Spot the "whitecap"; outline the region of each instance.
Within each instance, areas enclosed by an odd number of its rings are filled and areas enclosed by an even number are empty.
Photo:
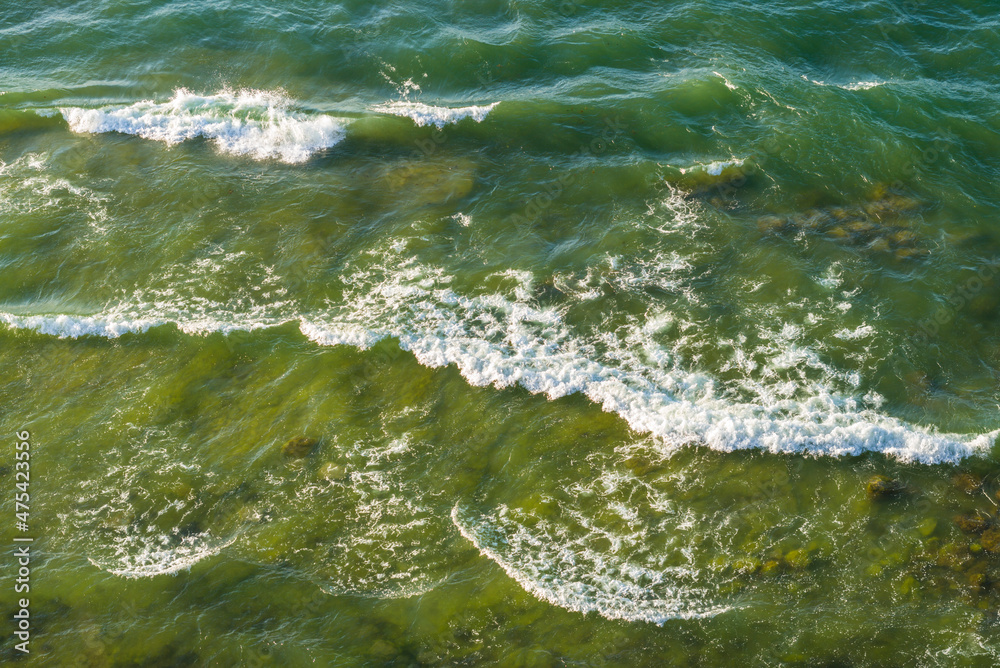
[[[398,101],[378,105],[372,108],[372,111],[410,118],[420,127],[433,125],[440,129],[449,124],[453,124],[465,119],[470,118],[476,122],[482,122],[486,117],[500,102],[495,102],[487,105],[452,108],[437,106],[433,106],[417,102],[403,101]]]
[[[147,100],[128,105],[92,109],[69,107],[59,109],[73,132],[82,133],[118,132],[173,144],[197,137],[210,138],[222,152],[259,159],[277,159],[290,163],[301,163],[318,151],[334,146],[344,138],[347,120],[324,114],[309,114],[290,110],[291,102],[281,94],[255,90],[225,91],[211,95],[198,95],[179,88],[167,102]]]

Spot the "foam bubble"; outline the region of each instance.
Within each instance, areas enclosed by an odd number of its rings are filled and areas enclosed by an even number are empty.
[[[322,114],[310,115],[289,110],[290,101],[282,95],[261,91],[225,91],[212,95],[197,95],[179,88],[170,100],[164,102],[142,101],[129,105],[96,109],[60,108],[72,131],[79,133],[118,132],[173,144],[197,137],[211,139],[222,152],[260,159],[278,159],[290,163],[303,162],[316,152],[334,146],[343,139],[346,120]]]

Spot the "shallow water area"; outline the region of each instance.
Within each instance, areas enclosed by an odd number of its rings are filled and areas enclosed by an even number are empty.
[[[995,665],[1000,654],[1000,450],[1000,239],[998,77],[989,57],[999,46],[992,4],[798,3],[405,3],[379,8],[359,3],[107,2],[86,5],[25,2],[5,8],[0,48],[0,434],[31,431],[32,653],[26,657],[5,634],[0,655],[13,665],[502,665]],[[0,483],[14,490],[14,455],[0,461]],[[11,589],[0,592],[0,609],[13,615],[19,602]],[[16,563],[5,559],[0,576],[12,580]]]

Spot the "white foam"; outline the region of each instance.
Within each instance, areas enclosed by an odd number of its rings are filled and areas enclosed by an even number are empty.
[[[870,325],[864,324],[852,330],[844,328],[833,334],[837,338],[845,340],[851,340],[867,338],[875,335],[876,333],[875,329]]]
[[[718,72],[716,71],[712,71],[715,75],[722,79],[727,88],[731,90],[736,90],[739,88],[730,82],[727,78]]]
[[[88,557],[88,561],[97,567],[111,574],[128,578],[141,578],[175,573],[189,568],[203,559],[215,555],[235,541],[235,536],[226,541],[218,542],[208,534],[200,534],[183,538],[180,545],[172,545],[171,537],[163,535],[158,537],[138,536],[133,534],[119,539],[112,547],[116,553],[114,557],[106,559]]]
[[[452,521],[460,533],[484,556],[493,561],[530,594],[553,605],[584,614],[594,612],[610,620],[643,621],[661,625],[670,619],[689,619],[715,616],[732,608],[705,603],[708,594],[702,589],[681,587],[678,582],[693,580],[695,573],[692,569],[674,567],[651,568],[638,563],[620,562],[613,549],[609,555],[586,547],[590,534],[576,540],[568,539],[543,521],[531,529],[506,517],[506,508],[501,508],[498,517],[480,518],[475,522],[465,518],[456,504],[451,513]]]
[[[809,79],[806,75],[801,75],[801,78],[815,85],[822,86],[835,86],[844,90],[854,91],[861,90],[866,90],[883,85],[888,82],[880,81],[862,81],[843,84],[832,84],[822,81]]]
[[[732,167],[740,167],[744,165],[744,160],[735,158],[731,160],[715,161],[705,164],[697,164],[691,167],[679,169],[682,174],[687,174],[701,171],[712,176],[720,176],[725,169]]]
[[[9,326],[20,329],[26,329],[61,338],[78,338],[84,336],[98,336],[108,338],[117,338],[126,333],[141,333],[151,328],[165,324],[163,320],[149,318],[123,319],[108,318],[97,316],[85,316],[59,315],[43,316],[39,315],[21,316],[8,313],[0,313],[0,321]]]
[[[883,85],[887,82],[871,81],[862,81],[839,86],[842,88],[853,91],[860,90],[866,90]]]
[[[346,120],[323,114],[306,114],[290,110],[291,102],[282,95],[270,92],[246,90],[234,92],[225,91],[212,95],[197,95],[179,88],[167,102],[141,101],[130,105],[95,109],[60,108],[72,131],[79,133],[118,132],[173,144],[197,137],[211,139],[222,152],[260,159],[278,159],[290,163],[303,162],[316,152],[334,146],[344,138]]]
[[[688,369],[676,359],[677,353],[654,342],[658,327],[698,327],[678,320],[676,314],[654,313],[626,328],[584,336],[563,322],[558,310],[538,307],[532,300],[532,275],[525,272],[502,272],[504,293],[468,297],[450,288],[451,276],[443,268],[428,268],[389,251],[382,277],[370,270],[342,277],[345,287],[343,302],[325,312],[300,314],[290,305],[247,312],[210,305],[184,309],[163,301],[115,308],[93,316],[0,314],[0,324],[61,337],[102,336],[111,338],[171,323],[187,334],[250,331],[296,321],[303,335],[320,346],[348,345],[364,349],[389,336],[427,367],[455,366],[471,385],[504,388],[516,385],[554,399],[578,392],[625,420],[635,431],[656,435],[666,450],[695,442],[723,452],[756,448],[770,452],[838,456],[877,452],[909,462],[952,462],[989,452],[1000,430],[979,434],[944,433],[879,413],[880,397],[871,393],[855,397],[862,380],[857,371],[839,369],[810,347],[799,326],[778,323],[758,332],[763,342],[756,350],[742,350],[739,341],[719,341],[717,346],[734,348],[731,369],[748,368],[733,393],[708,375]],[[685,268],[667,257],[663,268],[613,266],[610,272],[624,289],[641,288],[648,283],[676,290],[675,273]],[[870,340],[874,329],[866,325],[836,332],[836,339]],[[755,376],[758,362],[763,357],[768,365]]]
[[[398,101],[378,105],[372,108],[372,111],[410,118],[420,127],[434,125],[440,129],[449,124],[453,124],[465,119],[470,118],[477,122],[482,122],[499,102],[481,106],[471,106],[455,108],[433,106],[417,102],[403,101]]]
[[[470,323],[503,305],[503,300],[472,300],[452,293],[439,295],[439,300],[452,302],[453,311],[428,301],[400,309],[422,319],[427,328],[420,332],[388,321],[385,329],[366,329],[356,323],[299,319],[301,333],[319,345],[348,345],[363,348],[392,335],[426,367],[441,367],[454,364],[471,385],[504,388],[518,385],[554,399],[580,391],[605,410],[620,415],[634,430],[659,436],[668,448],[696,442],[723,452],[755,448],[771,452],[842,456],[878,452],[905,461],[927,463],[953,462],[989,451],[1000,430],[977,435],[941,433],[868,410],[856,410],[857,401],[817,395],[811,402],[798,402],[790,412],[789,402],[777,397],[773,406],[730,403],[711,394],[712,380],[696,374],[668,373],[639,368],[637,361],[618,351],[623,363],[614,367],[590,358],[584,345],[560,335],[541,337],[531,332],[534,323],[542,323],[553,315],[524,306],[509,308],[505,342],[470,331]],[[182,321],[149,317],[21,316],[0,312],[0,321],[9,326],[67,338],[92,335],[112,338],[170,323],[189,334],[243,331],[279,326],[280,322],[241,322]]]
[[[734,405],[709,396],[701,401],[681,400],[650,379],[619,368],[605,366],[553,345],[547,356],[544,342],[519,350],[497,348],[473,337],[429,337],[403,334],[400,345],[413,352],[421,363],[435,368],[453,363],[472,385],[506,387],[517,383],[534,393],[543,393],[553,399],[580,391],[608,411],[620,415],[634,430],[658,435],[671,447],[697,441],[722,452],[756,448],[775,453],[806,453],[837,456],[856,455],[871,451],[924,463],[952,462],[989,451],[1000,430],[976,436],[938,433],[869,411],[856,412],[849,410],[822,412],[803,406],[798,415],[782,416],[782,406]],[[679,379],[672,378],[670,384],[676,385]]]
[[[32,153],[23,156],[10,163],[0,160],[0,213],[29,214],[44,209],[64,209],[71,207],[83,210],[91,221],[91,226],[99,231],[105,230],[98,224],[108,219],[106,205],[108,197],[83,186],[72,183],[66,179],[53,176],[51,166],[46,157],[40,154]]]

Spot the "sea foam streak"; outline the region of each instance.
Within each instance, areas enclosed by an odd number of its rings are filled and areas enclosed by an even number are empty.
[[[373,106],[372,111],[410,118],[419,126],[433,125],[440,129],[446,125],[455,123],[465,119],[470,118],[477,122],[482,122],[499,102],[481,106],[471,106],[456,108],[433,106],[418,102],[399,101]]]
[[[278,159],[290,163],[303,162],[316,152],[334,146],[344,138],[346,119],[320,114],[309,115],[289,110],[289,100],[282,95],[259,91],[225,91],[212,95],[197,95],[179,88],[170,100],[164,102],[142,101],[129,105],[96,109],[60,108],[71,130],[78,133],[118,132],[173,144],[196,137],[211,139],[223,152],[260,159]]]
[[[468,298],[447,290],[432,291],[412,286],[382,285],[360,298],[381,303],[374,312],[354,303],[339,313],[260,320],[230,314],[229,319],[184,318],[180,309],[167,318],[125,309],[94,316],[0,314],[0,322],[12,327],[62,337],[93,335],[113,338],[129,332],[141,333],[155,326],[171,324],[190,335],[264,329],[296,320],[303,335],[318,345],[348,345],[365,348],[386,337],[393,337],[423,365],[434,368],[454,364],[471,385],[503,388],[518,385],[553,399],[580,392],[608,411],[618,414],[636,431],[657,435],[668,449],[696,442],[723,452],[755,448],[771,452],[839,456],[877,452],[909,462],[932,463],[952,462],[989,452],[1000,430],[977,435],[941,433],[868,410],[841,409],[827,397],[800,404],[796,413],[786,405],[767,406],[754,403],[735,403],[702,392],[710,380],[694,374],[650,367],[626,348],[613,351],[614,361],[595,359],[587,344],[566,331],[557,314],[495,296]],[[503,340],[497,340],[496,331],[507,332]]]
[[[707,592],[694,588],[686,589],[676,584],[692,576],[683,569],[656,569],[637,564],[619,564],[614,555],[597,553],[586,546],[587,539],[568,541],[551,530],[533,530],[505,518],[505,509],[501,509],[499,517],[470,520],[456,504],[451,515],[455,527],[484,556],[492,560],[529,593],[540,599],[568,610],[583,613],[595,612],[610,620],[643,621],[660,624],[672,619],[688,619],[715,616],[731,608],[706,604]]]

